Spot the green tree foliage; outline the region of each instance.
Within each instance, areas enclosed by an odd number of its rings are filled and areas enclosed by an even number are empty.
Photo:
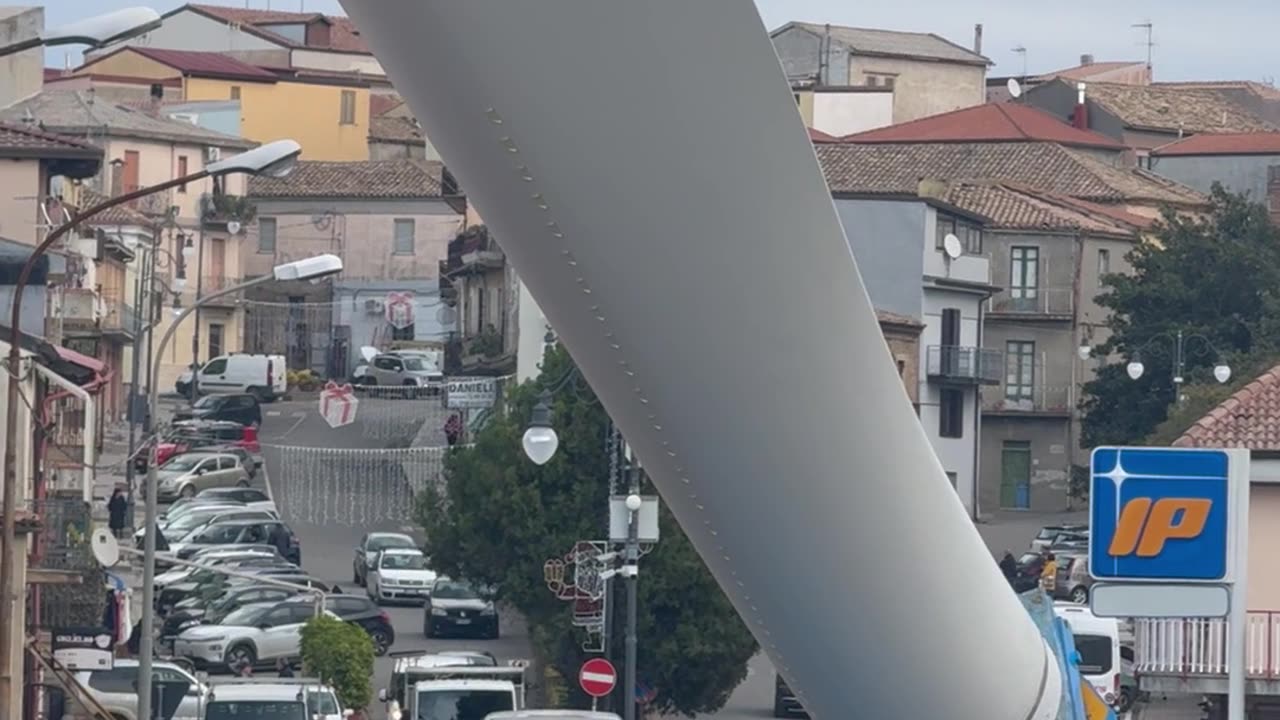
[[[540,388],[528,383],[507,395],[509,413],[493,419],[476,437],[473,447],[454,449],[445,461],[445,482],[440,489],[423,494],[417,511],[426,532],[428,551],[439,571],[499,587],[501,599],[526,616],[535,648],[563,676],[573,679],[586,655],[580,647],[585,636],[571,626],[571,607],[548,591],[543,574],[544,561],[565,555],[578,540],[600,539],[606,528],[609,462],[606,446],[609,419],[590,391],[570,384],[553,398],[554,423],[561,442],[556,457],[540,468],[524,457],[520,441]],[[662,541],[642,559],[639,579],[638,676],[657,690],[656,706],[663,712],[689,715],[717,711],[746,675],[746,663],[757,650],[756,643],[666,508],[661,516]],[[542,381],[550,387],[573,367],[567,352],[558,347],[545,355]],[[579,707],[590,706],[572,682],[570,702]],[[615,622],[617,648],[621,648],[621,622]]]
[[[1127,256],[1133,274],[1114,274],[1103,277],[1104,291],[1096,301],[1111,313],[1106,324],[1112,335],[1094,351],[1097,356],[1118,358],[1114,363],[1101,367],[1095,379],[1085,385],[1081,406],[1085,414],[1081,441],[1084,448],[1107,444],[1137,444],[1148,438],[1167,419],[1174,400],[1174,335],[1183,331],[1186,386],[1213,384],[1212,366],[1223,361],[1240,372],[1280,346],[1280,237],[1264,206],[1215,186],[1211,194],[1212,210],[1204,218],[1186,218],[1167,210],[1154,231],[1154,241],[1137,245]],[[1125,370],[1130,359],[1138,357],[1146,370],[1138,381],[1131,380]]]
[[[301,633],[301,651],[305,673],[333,686],[344,707],[359,710],[366,708],[372,700],[371,680],[374,673],[374,647],[369,635],[359,626],[325,615],[310,619],[303,627]]]

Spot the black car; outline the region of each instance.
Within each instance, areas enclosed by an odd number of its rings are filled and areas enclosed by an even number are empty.
[[[253,488],[238,487],[227,487],[209,488],[201,491],[196,495],[197,500],[204,499],[212,501],[229,501],[247,504],[273,502],[264,490]]]
[[[373,642],[376,657],[385,655],[396,639],[390,615],[367,597],[359,595],[333,594],[325,597],[325,609],[333,613],[346,622],[358,625],[368,633]],[[308,598],[300,596],[294,602],[307,603],[313,602]]]
[[[781,675],[776,675],[774,707],[773,715],[778,718],[793,717],[802,717],[807,718],[808,714],[785,682]]]
[[[441,578],[433,583],[424,610],[423,632],[428,639],[447,634],[468,634],[490,639],[498,639],[500,630],[499,616],[493,600],[485,596],[470,583]]]
[[[166,618],[161,629],[161,637],[174,637],[189,627],[200,624],[216,624],[230,612],[249,604],[279,601],[287,599],[301,592],[275,586],[250,584],[243,586],[225,586],[224,591],[211,601],[202,603],[200,598],[191,597],[178,603]]]
[[[246,580],[225,575],[212,568],[196,571],[183,581],[164,586],[156,595],[156,607],[162,614],[166,614],[190,598],[198,598],[204,601],[211,600],[223,593],[231,582]],[[265,557],[247,560],[233,567],[229,565],[224,569],[233,569],[239,573],[268,575],[277,572],[281,574],[296,574],[301,572],[298,568],[278,558]]]
[[[174,420],[211,420],[235,422],[247,426],[261,426],[262,416],[259,401],[251,394],[224,394],[222,395],[205,395],[189,408],[179,408],[174,415]]]
[[[211,545],[250,544],[271,543],[278,534],[283,533],[287,543],[281,553],[284,558],[295,565],[301,566],[301,550],[298,538],[286,524],[278,520],[232,520],[212,524],[205,527],[198,532],[181,540],[183,547],[177,550],[178,559],[187,560],[197,552]]]

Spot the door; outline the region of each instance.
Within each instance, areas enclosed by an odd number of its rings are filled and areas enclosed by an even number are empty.
[[[230,384],[227,379],[227,371],[228,359],[224,357],[219,357],[207,363],[200,371],[199,382],[201,391],[206,391],[227,388]]]
[[[201,707],[202,692],[197,680],[174,668],[159,667],[153,671],[153,688],[159,695],[159,702],[153,702],[153,707],[161,708],[162,718],[173,718],[173,720],[200,720],[202,716]]]
[[[1002,450],[1000,507],[1008,509],[1030,509],[1029,491],[1030,487],[1031,459],[1030,443],[1025,441],[1005,441]]]
[[[218,485],[218,458],[209,458],[202,461],[195,469],[193,473],[193,483],[200,491]]]
[[[138,151],[126,150],[124,154],[124,163],[122,169],[122,176],[123,192],[128,193],[140,189],[140,156]]]
[[[268,612],[262,619],[260,625],[265,625],[265,628],[261,628],[258,642],[258,656],[260,660],[288,657],[291,647],[296,653],[299,643],[298,635],[301,628],[295,622],[294,607],[290,605],[282,605]]]
[[[943,308],[941,315],[940,340],[941,366],[942,374],[946,376],[960,376],[963,362],[961,355],[960,309],[955,308]]]

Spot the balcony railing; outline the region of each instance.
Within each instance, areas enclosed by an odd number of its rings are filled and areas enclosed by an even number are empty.
[[[1004,370],[1003,355],[1000,351],[964,346],[930,346],[927,350],[927,360],[926,367],[928,377],[946,383],[973,385],[982,384],[997,384],[1001,382]]]
[[[1035,384],[1031,387],[1002,385],[985,392],[983,396],[983,411],[1000,414],[1031,413],[1069,413],[1072,408],[1072,394],[1070,386],[1063,384]],[[1039,368],[1035,376],[1039,377]]]
[[[1059,316],[1072,316],[1074,308],[1074,292],[1068,288],[1014,288],[1003,290],[991,298],[989,313],[1002,315]]]
[[[122,302],[103,299],[102,304],[103,311],[99,321],[99,328],[105,333],[115,333],[132,334],[135,329],[135,315],[132,307]]]
[[[1227,647],[1227,625],[1224,619],[1135,619],[1135,670],[1137,674],[1210,677],[1226,677],[1228,664]],[[1250,679],[1280,679],[1280,612],[1252,611],[1248,613],[1246,628],[1246,672]]]

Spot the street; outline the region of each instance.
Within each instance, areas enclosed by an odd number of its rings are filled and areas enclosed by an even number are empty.
[[[352,582],[353,551],[364,534],[377,531],[402,532],[422,538],[413,521],[402,469],[382,464],[371,474],[368,453],[346,453],[357,459],[353,465],[334,461],[345,450],[404,447],[427,422],[443,427],[444,415],[437,398],[414,400],[361,399],[354,424],[336,429],[330,428],[318,413],[315,402],[280,402],[265,406],[261,435],[268,486],[285,520],[301,539],[303,568],[325,582],[337,584],[346,594],[365,591]],[[530,657],[527,633],[520,619],[505,613],[501,618],[501,636],[498,640],[426,639],[422,632],[423,609],[415,606],[385,606],[398,636],[391,653],[420,650],[486,650],[503,662]],[[393,662],[389,654],[375,661],[374,691],[387,686]],[[442,431],[437,444],[445,445]],[[304,460],[309,454],[315,461]]]

